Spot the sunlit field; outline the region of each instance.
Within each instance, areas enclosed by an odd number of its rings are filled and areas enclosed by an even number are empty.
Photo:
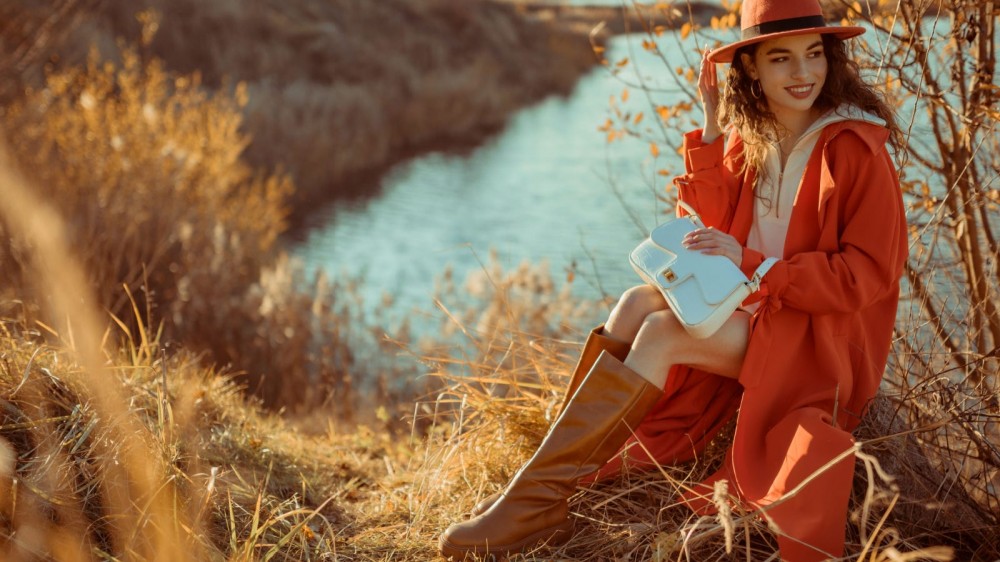
[[[441,321],[434,329],[382,331],[359,299],[356,280],[307,271],[288,255],[283,239],[295,221],[407,154],[441,144],[474,142],[500,127],[509,113],[545,95],[565,93],[592,64],[623,70],[631,61],[602,60],[600,40],[525,14],[510,3],[439,0],[233,3],[65,1],[0,5],[0,319],[0,560],[312,560],[420,562],[437,559],[437,536],[484,498],[501,489],[541,441],[560,401],[586,332],[612,303],[582,300],[570,290],[575,280],[534,263],[507,269],[490,259],[470,281],[442,275],[437,300]],[[932,17],[911,4],[836,5],[838,15],[874,27],[857,55],[898,106],[902,121],[928,123],[900,161],[912,237],[904,294],[885,383],[858,431],[846,561],[1000,561],[1000,246],[1000,87],[996,73],[997,9],[964,0],[935,1]],[[696,461],[581,488],[570,502],[578,533],[563,547],[525,554],[523,560],[778,560],[775,533],[759,515],[732,507],[725,485],[714,490],[720,515],[698,518],[675,498],[718,466],[732,436],[730,427]],[[662,132],[686,126],[695,105],[651,106],[640,88],[616,100],[601,136],[638,139],[656,153],[674,148]],[[679,22],[672,38],[724,38],[735,20],[723,16],[703,25]],[[691,89],[694,69],[665,58],[665,71]],[[640,44],[655,54],[668,30],[651,25]],[[251,31],[271,38],[252,42]]]

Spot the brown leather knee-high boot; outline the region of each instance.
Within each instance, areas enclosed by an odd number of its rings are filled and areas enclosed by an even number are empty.
[[[566,404],[573,395],[590,370],[602,351],[606,351],[620,361],[624,361],[631,348],[631,343],[611,338],[603,333],[604,328],[603,324],[593,329],[588,335],[563,397],[560,402],[554,419],[558,419]],[[481,501],[472,509],[471,514],[476,516],[488,510],[502,494],[498,492],[491,495]]]
[[[440,551],[445,557],[460,561],[470,557],[503,556],[524,551],[542,543],[559,544],[569,539],[573,529],[566,500],[575,491],[578,480],[598,470],[624,443],[638,424],[659,399],[663,392],[608,353],[602,352],[587,375],[556,420],[534,456],[520,469],[497,502],[485,512],[468,521],[450,526],[440,537]]]
[[[596,327],[589,333],[572,374],[558,409],[554,418],[558,418],[568,402],[591,369],[602,351],[606,351],[620,361],[624,361],[631,349],[631,343],[612,338],[604,334],[604,324]]]

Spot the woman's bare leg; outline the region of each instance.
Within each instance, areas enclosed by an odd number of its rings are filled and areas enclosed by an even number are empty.
[[[654,312],[668,310],[668,305],[659,290],[649,285],[641,285],[630,288],[623,293],[604,326],[604,335],[622,341],[633,343],[647,317]]]
[[[741,369],[748,343],[750,314],[742,311],[736,311],[716,333],[705,339],[693,338],[682,326],[670,310],[654,312],[647,317],[633,343],[632,350],[626,359],[625,364],[651,382],[663,388],[670,367],[681,364],[730,378],[737,378]]]
[[[674,365],[683,364],[731,378],[738,376],[745,355],[749,334],[749,314],[738,310],[712,337],[701,339],[693,338],[677,320],[658,290],[648,285],[632,287],[625,292],[606,323],[604,332],[608,336],[619,340],[632,342],[632,349],[624,363],[653,384],[663,388],[669,369]]]

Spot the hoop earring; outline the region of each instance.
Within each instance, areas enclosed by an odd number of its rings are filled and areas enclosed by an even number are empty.
[[[754,79],[750,85],[750,90],[751,96],[755,99],[760,100],[763,95],[762,87],[759,80]],[[755,92],[754,88],[755,84],[757,86],[757,90]]]

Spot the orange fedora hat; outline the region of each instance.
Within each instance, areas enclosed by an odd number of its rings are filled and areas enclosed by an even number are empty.
[[[832,34],[841,39],[854,37],[865,32],[865,28],[854,26],[827,26],[818,0],[744,0],[741,9],[741,39],[735,42],[712,51],[709,55],[709,60],[713,62],[731,62],[737,49],[743,46],[785,36],[811,34]]]

